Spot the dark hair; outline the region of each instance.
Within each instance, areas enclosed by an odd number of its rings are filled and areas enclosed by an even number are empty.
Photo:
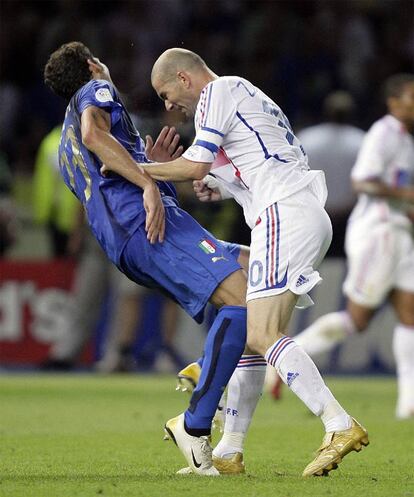
[[[355,103],[351,94],[342,90],[338,90],[328,94],[323,103],[323,113],[326,120],[340,124],[346,124],[351,122],[355,109]]]
[[[85,84],[90,81],[92,76],[88,65],[87,60],[93,58],[91,51],[82,42],[71,42],[61,46],[60,48],[51,54],[44,70],[44,83],[51,88],[54,93],[68,100]]]
[[[414,83],[414,74],[406,73],[401,73],[392,76],[387,79],[384,84],[384,95],[386,99],[393,97],[400,97],[404,89],[405,84]]]

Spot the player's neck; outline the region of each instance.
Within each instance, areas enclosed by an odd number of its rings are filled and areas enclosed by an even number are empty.
[[[404,116],[397,112],[390,112],[391,115],[397,120],[401,123],[408,132],[412,132],[414,129],[414,124],[411,119],[406,119],[405,116]]]
[[[207,68],[200,76],[199,83],[199,87],[200,93],[204,87],[212,81],[218,78],[219,76],[209,69]]]

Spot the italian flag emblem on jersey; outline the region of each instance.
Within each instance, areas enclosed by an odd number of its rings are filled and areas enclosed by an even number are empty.
[[[208,240],[206,239],[205,239],[201,241],[198,246],[207,254],[212,254],[216,252],[216,248],[214,244]]]

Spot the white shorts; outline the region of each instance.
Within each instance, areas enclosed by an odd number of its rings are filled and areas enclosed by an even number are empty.
[[[395,288],[414,293],[414,239],[409,230],[386,223],[378,223],[367,228],[367,223],[360,224],[353,222],[347,229],[346,241],[345,245],[348,262],[348,273],[343,288],[345,295],[357,304],[371,308],[376,308],[386,299],[390,291]]]
[[[270,206],[262,214],[252,232],[249,267],[249,277],[247,295],[247,301],[277,295],[289,290],[300,296],[295,307],[304,308],[314,303],[307,294],[315,285],[321,282],[321,277],[315,269],[321,262],[330,244],[332,237],[332,228],[330,220],[321,203],[308,186],[293,195]]]

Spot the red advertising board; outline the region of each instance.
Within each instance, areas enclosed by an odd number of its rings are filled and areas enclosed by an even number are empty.
[[[37,364],[46,359],[50,345],[55,341],[67,318],[70,307],[71,295],[70,291],[74,270],[74,263],[64,260],[56,260],[43,262],[0,261],[0,364],[19,364],[24,365]]]

